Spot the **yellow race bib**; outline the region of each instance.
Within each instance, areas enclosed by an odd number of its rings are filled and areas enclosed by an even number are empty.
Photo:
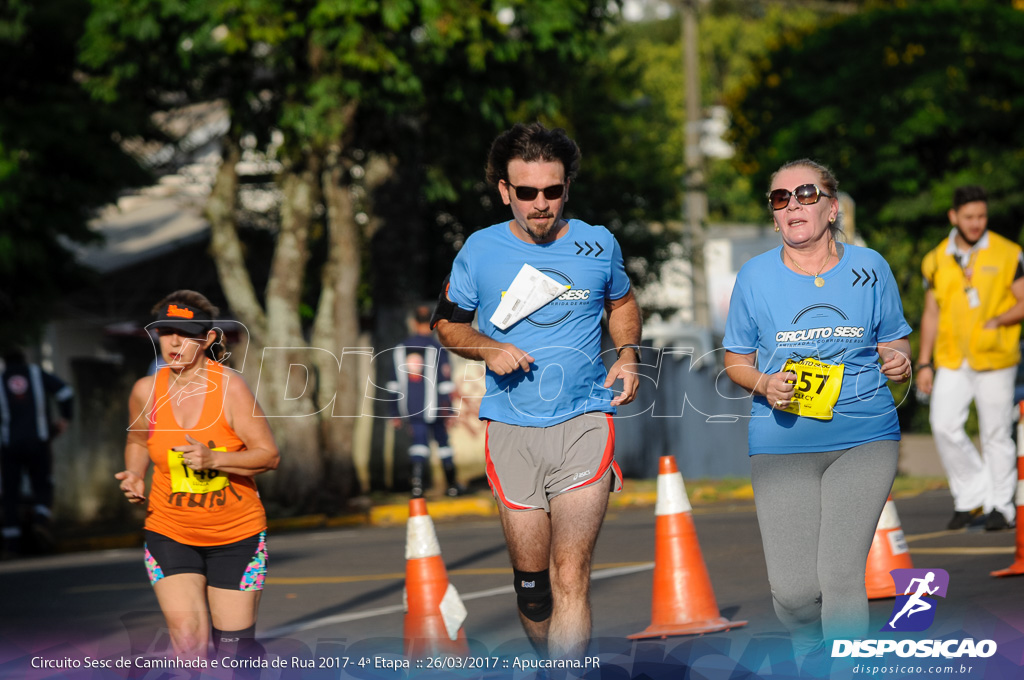
[[[183,463],[183,452],[175,451],[171,448],[168,452],[168,462],[171,478],[171,490],[175,493],[184,493],[203,494],[223,489],[229,485],[228,474],[215,470],[193,470]],[[210,450],[217,451],[226,451],[226,447],[218,447]]]
[[[845,364],[827,364],[811,358],[806,358],[799,361],[787,360],[782,371],[792,372],[797,375],[794,395],[788,406],[783,410],[801,416],[829,421],[833,416],[833,409],[839,398],[845,368]]]

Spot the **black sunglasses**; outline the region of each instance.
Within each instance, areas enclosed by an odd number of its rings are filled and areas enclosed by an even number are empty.
[[[517,199],[521,201],[531,201],[535,199],[539,192],[543,192],[544,196],[547,200],[555,200],[563,196],[565,188],[565,184],[559,184],[546,187],[542,189],[526,186],[515,186],[506,180],[506,182],[514,191]]]
[[[831,198],[834,197],[824,192],[816,184],[805,184],[799,186],[792,192],[786,189],[775,189],[767,194],[770,206],[774,210],[779,210],[787,207],[790,201],[791,196],[795,195],[798,203],[804,205],[811,205],[817,203],[821,197]]]

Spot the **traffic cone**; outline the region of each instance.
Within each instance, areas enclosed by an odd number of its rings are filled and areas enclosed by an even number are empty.
[[[449,583],[433,523],[428,513],[425,498],[410,499],[406,549],[406,579],[404,597],[406,611],[404,622],[405,656],[419,658],[437,654],[458,656],[468,654],[468,646],[462,626],[468,612],[453,585]]]
[[[1019,404],[1021,416],[1017,426],[1017,457],[1018,479],[1015,502],[1017,507],[1016,514],[1016,547],[1014,563],[1007,568],[991,572],[991,576],[1000,577],[1024,574],[1024,525],[1022,525],[1022,517],[1024,517],[1024,400]]]
[[[866,567],[865,582],[868,599],[877,599],[892,598],[897,595],[894,581],[889,571],[896,569],[908,569],[913,567],[907,544],[893,500],[890,494],[880,516],[867,560]]]
[[[640,633],[628,635],[628,639],[661,638],[677,635],[701,634],[745,626],[747,621],[729,621],[720,615],[708,573],[698,542],[692,518],[692,510],[686,494],[682,478],[673,456],[662,456],[660,460],[657,485],[655,562],[653,578],[652,624]]]

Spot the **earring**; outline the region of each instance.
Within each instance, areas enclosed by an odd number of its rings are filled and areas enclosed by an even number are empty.
[[[835,223],[836,219],[835,217],[830,217],[829,220],[829,224],[832,225]]]
[[[780,228],[778,224],[776,222],[774,229],[775,232],[779,232],[780,230]]]

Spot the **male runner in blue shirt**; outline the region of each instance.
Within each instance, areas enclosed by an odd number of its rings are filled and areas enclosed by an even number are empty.
[[[608,229],[561,216],[579,165],[580,150],[562,129],[549,130],[538,123],[517,125],[497,137],[490,148],[486,176],[512,211],[513,219],[473,233],[458,254],[433,318],[443,345],[459,355],[486,363],[486,392],[480,404],[480,417],[487,422],[487,476],[496,497],[513,568],[521,620],[534,646],[554,657],[581,657],[592,632],[589,593],[591,558],[613,484],[621,489],[621,475],[614,459],[614,407],[631,402],[636,395],[641,319],[617,242]],[[506,293],[524,271],[556,297],[531,313],[494,314]],[[601,321],[606,310],[616,360],[606,372],[601,351]],[[615,395],[610,387],[621,379],[622,391]],[[477,310],[479,331],[470,325]]]

